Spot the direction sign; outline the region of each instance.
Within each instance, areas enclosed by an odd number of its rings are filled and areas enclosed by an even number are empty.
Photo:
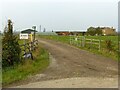
[[[20,32],[20,39],[28,39],[28,34],[21,34]]]

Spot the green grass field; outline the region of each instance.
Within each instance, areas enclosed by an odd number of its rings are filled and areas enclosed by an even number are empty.
[[[64,43],[70,43],[70,36],[64,36],[50,35],[38,35],[39,37],[53,40],[58,41],[60,41]],[[85,36],[85,38],[94,39],[105,40],[103,41],[107,40],[110,40],[117,45],[118,43],[118,36]]]
[[[118,36],[84,36],[87,38],[92,39],[96,39],[106,41],[107,40],[111,40],[112,42],[113,43],[117,45],[118,45]]]
[[[88,44],[89,45],[85,45],[87,46],[85,47],[79,47],[75,45],[74,46],[78,47],[78,48],[92,52],[96,54],[99,54],[104,56],[109,57],[115,60],[118,60],[118,51],[117,53],[118,47],[118,36],[85,36],[85,38],[90,39],[95,39],[103,41],[101,43],[101,48],[103,48],[99,51],[96,47],[95,49],[96,46],[92,46],[94,47],[92,48],[87,47],[88,46],[91,46]],[[44,38],[52,40],[59,41],[65,43],[70,44],[70,36],[63,36],[49,35],[44,36],[46,35],[37,35],[41,38]],[[113,51],[109,52],[107,51],[106,46],[106,40],[111,40],[112,41],[112,45]],[[73,35],[72,37],[74,37]]]
[[[70,37],[68,36],[63,36],[51,35],[38,35],[38,37],[44,38],[52,40],[59,41],[65,43],[69,43]]]
[[[118,41],[118,36],[84,36],[87,38],[92,38],[96,39],[107,40]]]

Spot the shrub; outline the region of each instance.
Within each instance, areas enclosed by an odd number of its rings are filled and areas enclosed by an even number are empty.
[[[2,41],[2,46],[3,44],[2,49],[2,63],[3,69],[4,67],[13,66],[16,62],[17,64],[20,60],[20,54],[21,50],[19,45],[17,37],[14,35],[13,34],[13,28],[12,21],[10,20],[8,20],[8,27],[6,27],[4,31],[4,35]]]
[[[110,40],[106,40],[105,43],[106,47],[109,52],[113,50],[112,43],[112,41]]]

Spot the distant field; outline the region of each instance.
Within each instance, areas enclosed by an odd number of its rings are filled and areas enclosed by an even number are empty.
[[[94,53],[103,55],[104,56],[112,58],[116,60],[118,60],[118,36],[85,36],[86,39],[94,39],[101,40],[101,48],[102,48],[99,52],[98,47],[97,49],[95,45],[93,46],[92,47],[92,48],[87,47],[91,45],[90,44],[86,44],[86,46],[84,47],[79,47],[75,45],[73,45],[81,49],[87,50]],[[39,37],[48,39],[58,41],[65,43],[70,44],[70,36],[63,36],[49,35],[38,35]],[[113,51],[109,52],[107,51],[106,46],[106,42],[107,40],[111,40],[112,44]],[[75,36],[71,36],[72,38]],[[76,42],[75,39],[74,41]]]
[[[70,42],[70,36],[64,36],[50,35],[39,35],[39,37],[43,38],[50,39],[58,41],[60,41],[68,43]],[[118,41],[118,36],[85,36],[85,38],[94,39],[106,40],[110,40],[117,43]]]
[[[118,44],[118,36],[84,36],[87,38],[95,39],[104,40],[105,41],[106,40],[110,40],[114,43]]]
[[[48,39],[52,40],[59,41],[66,43],[69,43],[70,37],[68,36],[63,36],[51,35],[38,35],[39,37]]]
[[[84,37],[91,38],[104,40],[109,40],[107,39],[112,40],[118,41],[118,36],[86,36]]]

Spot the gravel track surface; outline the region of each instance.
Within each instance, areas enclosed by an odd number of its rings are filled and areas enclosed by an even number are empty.
[[[29,76],[28,79],[12,85],[12,86],[22,88],[26,87],[31,88],[65,88],[63,87],[68,88],[90,88],[99,87],[97,88],[104,87],[118,87],[118,62],[109,58],[101,56],[102,55],[97,55],[87,51],[78,49],[78,48],[65,44],[58,42],[50,40],[43,39],[39,39],[39,44],[41,44],[44,48],[48,50],[50,54],[50,60],[51,62],[49,67],[44,71],[40,74],[35,75],[33,76]]]

